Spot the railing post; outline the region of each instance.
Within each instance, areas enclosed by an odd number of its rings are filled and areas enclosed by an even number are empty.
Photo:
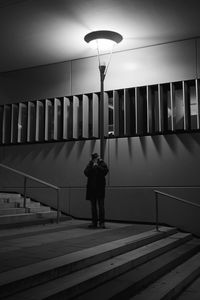
[[[60,213],[60,189],[57,189],[57,223],[59,223]]]
[[[27,179],[28,178],[24,177],[24,208],[26,208],[26,189]]]
[[[155,190],[155,209],[156,223],[156,231],[159,231],[158,226],[158,194]]]

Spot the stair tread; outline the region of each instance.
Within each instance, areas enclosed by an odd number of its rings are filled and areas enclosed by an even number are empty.
[[[28,224],[34,221],[36,222],[37,221],[41,222],[41,221],[45,222],[49,220],[56,219],[57,217],[57,212],[55,211],[50,211],[44,212],[46,211],[43,211],[39,212],[31,212],[12,214],[0,215],[0,227],[4,226],[8,226],[10,227],[15,224]]]
[[[37,215],[34,213],[20,213],[22,214],[12,215],[14,214],[6,215],[2,215],[1,214],[0,219],[3,218],[1,219],[9,217],[14,217],[27,216],[27,217],[33,215]]]
[[[129,299],[140,300],[146,300],[148,297],[148,300],[160,300],[167,296],[169,297],[170,293],[179,293],[179,288],[181,284],[182,287],[186,280],[190,280],[189,282],[195,278],[200,274],[200,253],[198,253],[192,257],[185,262],[178,266],[170,272],[161,278],[151,285],[145,290],[140,293],[134,297],[133,297]],[[173,294],[174,297],[177,294]],[[168,298],[166,299],[170,299],[172,298]]]
[[[5,193],[0,193],[0,198],[11,197],[21,197],[21,194],[19,193],[11,193],[3,192]]]
[[[48,212],[52,211],[50,207],[42,206],[38,207],[26,207],[28,208],[30,212]]]
[[[191,238],[191,234],[177,233],[171,236],[149,244],[141,247],[137,249],[110,259],[106,261],[88,267],[84,269],[51,281],[39,286],[32,288],[27,291],[21,292],[16,295],[21,299],[27,299],[31,300],[36,299],[43,299],[57,293],[64,293],[66,296],[66,289],[68,295],[79,292],[79,294],[82,288],[82,293],[86,289],[88,289],[87,284],[90,283],[90,288],[104,282],[109,279],[135,267],[151,258],[168,250],[172,247],[175,247]],[[15,299],[12,296],[8,299]]]
[[[126,247],[126,250],[128,245],[130,249],[130,245],[134,243],[136,247],[140,245],[142,240],[143,242],[142,246],[146,240],[149,241],[153,237],[159,238],[163,234],[173,234],[177,229],[166,227],[162,227],[159,233],[154,230],[147,231],[142,233],[113,241],[109,242],[85,249],[51,259],[47,260],[37,263],[2,273],[0,273],[0,287],[4,284],[8,284],[10,282],[22,279],[27,277],[27,275],[32,276],[42,271],[45,272],[52,269],[56,267],[63,267],[64,264],[76,263],[85,259],[93,257],[102,253],[105,253],[109,251],[113,251],[117,249],[119,253],[119,248]]]
[[[20,193],[16,193],[2,192],[0,195],[0,228],[11,228],[15,226],[19,227],[20,226],[29,226],[35,224],[43,224],[47,223],[52,222],[57,219],[57,211],[53,210],[48,206],[40,204],[40,202],[34,201],[27,197],[26,200],[26,210],[24,207],[24,197]]]
[[[190,284],[177,298],[176,296],[176,300],[199,300],[200,298],[200,275],[195,281]]]
[[[2,209],[3,211],[6,210],[11,210],[9,211],[16,210],[21,210],[24,208],[20,207],[8,207],[4,208],[0,208],[0,212]]]
[[[114,299],[130,299],[131,295],[132,295],[155,279],[155,276],[161,277],[162,272],[166,273],[166,271],[174,266],[175,263],[179,263],[181,258],[183,260],[188,257],[192,255],[198,251],[200,244],[195,242],[192,240],[181,245],[176,248],[169,251],[151,260],[144,264],[139,266],[134,269],[127,272],[109,281],[102,285],[75,298],[77,300],[88,300],[93,299],[98,300],[105,299],[103,300]],[[144,299],[148,299],[149,300],[149,296]]]
[[[7,202],[1,203],[0,201],[0,209],[3,208],[16,208],[20,207],[19,204],[19,203],[12,202],[12,203]]]
[[[0,207],[0,216],[16,215],[18,215],[22,213],[25,213],[25,208],[20,208],[14,207],[16,208],[3,208],[1,209]]]
[[[50,211],[46,212],[40,211],[42,212],[37,212],[23,213],[15,215],[16,214],[12,215],[14,214],[6,215],[0,215],[0,220],[1,218],[12,217],[17,217],[15,218],[22,216],[26,216],[28,218],[30,216],[36,216],[40,214],[45,214],[43,215],[47,214],[45,215],[50,214],[52,214],[53,215],[58,213],[55,211]]]
[[[18,210],[19,211],[24,209],[25,208],[15,207],[8,207],[6,208],[0,208],[0,211],[13,211]]]
[[[4,202],[6,199],[6,202],[11,203],[15,202],[13,203],[19,203],[23,204],[24,202],[24,198],[22,197],[14,198],[13,196],[12,198],[0,199],[0,202]],[[26,198],[26,202],[27,204],[32,202],[30,198]]]

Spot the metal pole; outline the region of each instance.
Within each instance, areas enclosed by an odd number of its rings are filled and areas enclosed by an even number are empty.
[[[60,213],[60,191],[58,188],[57,193],[57,223],[59,223]]]
[[[104,87],[105,71],[106,67],[105,65],[101,65],[99,66],[100,76],[100,81],[101,85],[100,86],[100,117],[99,115],[100,121],[100,156],[103,160],[104,158],[104,124]]]
[[[26,189],[27,179],[28,178],[24,177],[24,208],[26,208]]]
[[[155,193],[155,202],[156,216],[156,231],[159,231],[158,224],[158,195],[156,191]]]

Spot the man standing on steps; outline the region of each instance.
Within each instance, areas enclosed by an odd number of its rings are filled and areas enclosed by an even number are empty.
[[[100,228],[105,228],[105,211],[104,204],[105,192],[105,188],[106,182],[105,177],[109,171],[107,166],[105,162],[101,159],[97,153],[93,153],[89,162],[84,171],[85,176],[88,178],[87,183],[86,200],[90,200],[91,204],[92,218],[92,224],[88,226],[91,228],[97,228],[98,222],[98,218],[99,220],[99,224]],[[97,208],[98,205],[98,210]]]

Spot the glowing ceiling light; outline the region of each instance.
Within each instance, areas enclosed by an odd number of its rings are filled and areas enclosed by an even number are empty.
[[[112,50],[115,44],[116,43],[110,40],[104,39],[97,39],[92,41],[89,44],[92,49],[99,50],[101,52],[109,51]]]
[[[112,52],[114,46],[122,41],[122,36],[118,33],[117,32],[104,30],[105,31],[94,31],[88,34],[84,37],[84,40],[88,43],[92,49],[97,49],[99,53],[107,51]]]

